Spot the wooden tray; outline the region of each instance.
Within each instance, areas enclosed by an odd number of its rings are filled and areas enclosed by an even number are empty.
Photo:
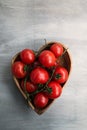
[[[69,75],[70,75],[71,67],[71,60],[70,55],[68,51],[68,49],[66,52],[60,60],[60,65],[61,65],[67,69]],[[43,109],[39,109],[35,108],[33,104],[29,101],[28,102],[29,106],[38,114],[40,115],[41,114],[47,110],[45,109],[48,109],[51,104],[52,104],[55,99],[54,100],[52,99],[50,100],[49,101],[48,105],[44,108]],[[22,93],[23,97],[27,100],[27,97],[23,90],[21,88],[20,83],[20,79],[18,79],[14,76],[13,75],[14,82],[15,80],[16,85],[21,93]],[[40,52],[44,50],[45,49],[49,49],[52,44],[54,44],[54,42],[50,42],[48,43],[47,43],[40,48],[39,51]],[[20,52],[16,54],[12,59],[11,64],[12,64],[16,61],[20,60],[20,55],[19,57]],[[59,43],[63,46],[64,50],[67,48],[63,45],[64,44]],[[66,81],[62,86],[64,89],[64,85],[66,84]]]

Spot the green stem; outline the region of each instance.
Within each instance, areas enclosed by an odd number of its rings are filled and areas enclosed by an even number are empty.
[[[27,75],[24,80],[24,91],[26,95],[27,99],[27,100],[31,100],[30,97],[29,93],[26,91],[26,84],[28,77],[28,75]]]

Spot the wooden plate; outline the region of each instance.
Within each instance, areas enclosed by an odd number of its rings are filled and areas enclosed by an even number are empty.
[[[60,60],[60,65],[61,65],[67,69],[69,75],[70,75],[71,67],[71,60],[70,55],[68,51],[68,49],[66,52]],[[41,114],[47,110],[45,109],[48,109],[51,104],[52,104],[55,99],[54,100],[52,99],[50,100],[49,101],[48,105],[44,108],[43,109],[39,109],[35,108],[35,107],[32,102],[31,103],[28,99],[28,103],[31,108],[38,114],[40,115]],[[13,74],[13,78],[16,84],[16,85],[21,93],[22,93],[23,97],[27,100],[27,97],[23,90],[21,88],[20,83],[20,79],[17,79]],[[54,42],[50,42],[48,43],[47,43],[44,45],[39,49],[39,53],[44,50],[47,49],[49,49],[52,44],[54,44]],[[12,59],[11,63],[12,65],[15,61],[19,61],[20,59],[20,54],[19,56],[20,53],[20,52],[16,54]],[[63,46],[64,50],[67,48],[63,45],[64,44],[59,43]],[[66,83],[66,82],[62,85],[63,89],[64,87]]]

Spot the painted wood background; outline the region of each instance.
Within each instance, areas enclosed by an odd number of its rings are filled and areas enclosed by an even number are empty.
[[[43,129],[50,130],[87,130],[87,0],[48,0],[0,0],[0,130],[45,130]],[[29,48],[38,50],[38,49],[44,42],[44,37],[49,41],[59,41],[65,44],[69,49],[71,54],[72,60],[72,72],[61,97],[54,102],[54,103],[43,115],[39,116],[29,108],[28,108],[27,104],[22,96],[16,87],[13,81],[11,71],[11,58],[19,51],[25,48]]]

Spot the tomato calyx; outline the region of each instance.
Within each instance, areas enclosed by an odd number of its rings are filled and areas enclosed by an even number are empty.
[[[55,79],[60,79],[61,78],[61,74],[56,74],[55,77]]]
[[[38,84],[38,89],[39,89],[43,88],[43,84]]]
[[[27,72],[29,68],[29,66],[27,65],[24,66],[24,71]]]
[[[52,88],[47,87],[46,90],[49,94],[52,92]]]

